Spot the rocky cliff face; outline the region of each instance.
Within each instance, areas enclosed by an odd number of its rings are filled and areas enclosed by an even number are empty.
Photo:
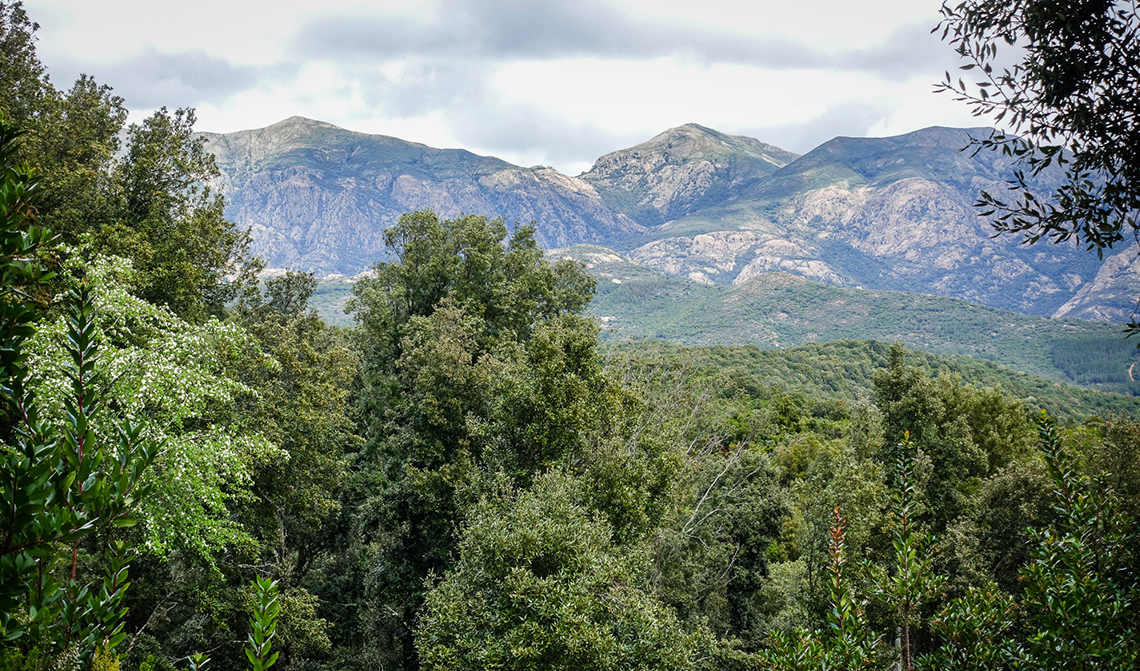
[[[494,158],[480,156],[461,150],[440,150],[394,138],[354,133],[321,122],[295,117],[266,128],[227,134],[202,134],[222,171],[228,218],[252,229],[254,253],[264,256],[272,266],[286,266],[323,273],[357,273],[384,256],[383,231],[407,211],[430,208],[445,219],[465,213],[504,217],[509,222],[537,222],[537,241],[544,246],[555,247],[582,242],[605,241],[645,230],[638,223],[605,207],[592,185],[548,168],[522,168]]]
[[[1101,321],[1125,322],[1135,314],[1140,292],[1140,257],[1135,249],[1129,248],[1106,258],[1093,279],[1081,285],[1075,295],[1052,314],[1056,318],[1072,318]]]

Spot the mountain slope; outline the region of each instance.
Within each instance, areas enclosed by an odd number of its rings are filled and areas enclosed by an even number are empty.
[[[465,213],[501,216],[512,222],[538,222],[538,243],[552,247],[582,242],[605,241],[642,231],[642,226],[602,205],[600,197],[589,184],[547,168],[521,168],[496,158],[479,156],[463,150],[437,149],[395,138],[357,133],[296,116],[266,128],[226,134],[202,133],[222,172],[222,187],[227,199],[226,216],[252,231],[254,253],[264,255],[272,266],[289,266],[322,274],[359,272],[383,256],[383,231],[407,211],[430,208],[445,218]]]
[[[767,273],[737,285],[717,286],[669,277],[638,265],[611,249],[587,245],[552,252],[557,256],[580,260],[598,280],[597,294],[591,308],[612,340],[657,339],[689,345],[752,344],[767,348],[784,348],[844,338],[898,341],[929,352],[986,359],[1023,372],[1060,382],[1077,383],[1107,391],[1140,395],[1140,383],[1131,380],[1130,365],[1137,361],[1133,343],[1123,340],[1116,325],[1088,321],[1051,319],[1012,313],[961,300],[907,292],[842,288],[810,281],[787,273]]]
[[[295,117],[264,129],[203,136],[222,169],[228,217],[253,231],[255,253],[263,254],[270,266],[352,275],[383,257],[382,231],[406,211],[429,207],[445,218],[467,213],[502,216],[510,222],[536,221],[538,242],[549,249],[586,242],[618,248],[636,263],[676,277],[717,285],[743,284],[768,273],[782,272],[840,287],[911,291],[964,299],[1027,314],[1120,321],[1128,317],[1140,290],[1140,265],[1130,247],[1103,261],[1072,245],[1021,246],[1015,237],[997,237],[972,205],[982,189],[1001,191],[1014,166],[998,153],[962,153],[971,135],[989,131],[931,128],[891,138],[836,138],[800,157],[750,138],[733,136],[694,124],[673,128],[641,144],[607,154],[578,179],[547,168],[523,168],[461,150],[443,150],[388,137],[353,133],[327,124]],[[1046,176],[1039,186],[1047,190],[1055,176]]]

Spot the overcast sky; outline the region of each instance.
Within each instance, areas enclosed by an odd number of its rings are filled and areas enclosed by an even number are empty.
[[[889,136],[933,125],[977,126],[967,109],[946,94],[933,94],[933,84],[957,64],[952,50],[929,32],[939,22],[937,0],[518,0],[228,0],[25,0],[25,8],[40,25],[38,51],[57,85],[64,88],[82,71],[116,88],[137,120],[158,106],[197,108],[199,130],[226,132],[264,126],[297,114],[354,130],[392,135],[438,147],[461,147],[523,165],[551,165],[577,175],[603,153],[641,142],[668,128],[692,121],[732,134],[745,134],[801,154],[836,135]]]

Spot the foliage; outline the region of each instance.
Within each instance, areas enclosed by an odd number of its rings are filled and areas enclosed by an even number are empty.
[[[845,551],[845,525],[837,506],[829,533],[830,537],[828,552],[829,558],[830,607],[828,611],[828,627],[826,631],[798,629],[790,635],[780,631],[771,632],[769,647],[758,654],[761,667],[775,671],[847,671],[875,668],[878,639],[867,630],[864,614],[865,600],[853,588],[852,579],[848,572]]]
[[[194,110],[181,109],[169,114],[164,107],[142,122],[127,129],[127,148],[124,157],[115,165],[114,178],[122,196],[113,222],[95,233],[100,250],[132,259],[139,274],[137,294],[152,303],[168,306],[177,314],[192,322],[201,322],[208,316],[219,316],[244,284],[251,283],[256,266],[248,265],[249,234],[223,218],[224,200],[206,185],[219,176],[212,156],[204,150],[202,139],[193,137]]]
[[[1037,546],[1031,562],[1021,572],[1026,585],[1023,606],[1034,624],[1025,649],[1025,662],[1036,669],[1117,669],[1134,667],[1140,660],[1136,607],[1140,593],[1140,578],[1136,571],[1136,531],[1132,520],[1120,514],[1104,495],[1106,484],[1102,476],[1077,475],[1063,448],[1055,422],[1043,413],[1039,425],[1041,451],[1055,487],[1054,495],[1061,518],[1056,531],[1036,531]]]
[[[652,564],[644,550],[625,551],[611,543],[612,530],[604,520],[594,519],[582,498],[581,483],[562,474],[554,473],[541,477],[529,491],[486,500],[473,511],[459,546],[459,561],[429,593],[416,642],[425,669],[680,669],[691,668],[697,638],[685,634],[670,610],[654,598],[648,572]]]
[[[922,612],[923,606],[941,597],[945,588],[945,579],[934,573],[930,541],[918,530],[915,518],[919,511],[914,475],[916,448],[908,433],[897,447],[892,522],[892,537],[893,555],[888,566],[870,566],[871,597],[890,611],[891,618],[901,631],[901,667],[907,671],[913,670],[915,657],[911,637],[912,631],[922,624]]]
[[[1137,99],[1130,93],[1140,87],[1140,26],[1135,3],[1100,0],[1036,0],[1022,3],[1005,0],[965,0],[942,4],[941,32],[965,62],[962,69],[978,75],[977,82],[953,81],[948,73],[941,87],[970,104],[976,115],[987,115],[1006,122],[1020,137],[999,132],[974,141],[979,149],[997,147],[1020,160],[1024,167],[1009,184],[1015,199],[1011,202],[984,192],[977,204],[1000,231],[1021,233],[1029,244],[1045,238],[1057,243],[1072,241],[1100,253],[1140,231],[1140,160],[1135,151],[1140,144]],[[1052,165],[1064,170],[1064,179],[1049,199],[1040,198],[1027,187],[1027,177],[1044,173]],[[1013,51],[1013,58],[1005,58],[1005,50]]]
[[[273,638],[276,632],[277,620],[280,610],[277,591],[277,583],[267,578],[257,577],[253,583],[255,594],[254,611],[250,619],[251,632],[248,638],[245,653],[254,671],[264,671],[275,664],[280,652],[271,652]]]
[[[963,595],[945,603],[930,623],[932,633],[943,642],[941,646],[919,660],[920,668],[950,671],[1001,671],[1010,667],[1011,660],[1016,658],[1015,645],[1011,645],[1010,633],[1016,624],[1017,606],[1013,599],[991,584],[985,588],[969,587]]]
[[[113,527],[132,526],[135,503],[149,492],[142,479],[161,444],[145,435],[143,425],[127,420],[103,425],[99,419],[107,406],[118,402],[106,389],[92,298],[86,285],[76,285],[69,294],[66,315],[66,361],[59,366],[68,390],[61,400],[65,411],[60,418],[47,416],[30,380],[31,364],[23,347],[42,308],[30,298],[50,276],[32,256],[50,238],[43,229],[26,228],[34,213],[34,184],[26,167],[10,167],[17,131],[0,115],[0,157],[3,167],[0,185],[0,213],[4,218],[0,241],[0,385],[8,427],[0,453],[0,489],[5,508],[0,529],[0,637],[4,647],[15,646],[47,655],[64,655],[114,666],[113,648],[123,640],[121,599],[127,586],[127,563],[134,550],[119,540],[100,539],[109,549],[95,556],[107,563],[103,581],[84,584],[79,560],[89,557],[84,538],[104,536]]]
[[[0,3],[0,36],[6,47],[0,66],[0,86],[16,95],[6,96],[0,106],[28,129],[29,141],[22,154],[42,175],[44,193],[40,217],[70,244],[77,244],[85,234],[92,234],[99,252],[130,258],[139,274],[134,288],[136,295],[169,307],[182,318],[198,324],[210,316],[219,316],[242,288],[252,284],[259,265],[248,257],[249,235],[223,217],[223,200],[207,186],[219,175],[211,155],[205,151],[202,140],[193,136],[194,111],[186,108],[170,113],[164,107],[137,124],[124,128],[127,116],[122,99],[112,94],[110,88],[83,74],[67,92],[56,90],[35,53],[35,24],[30,21],[19,3]]]
[[[584,457],[614,431],[621,404],[613,384],[604,373],[596,349],[596,325],[577,315],[588,303],[593,281],[574,263],[549,264],[535,243],[533,227],[519,227],[503,245],[507,232],[503,222],[476,216],[441,221],[430,211],[407,214],[385,235],[394,260],[376,265],[373,276],[357,282],[353,302],[363,357],[358,413],[367,442],[358,462],[359,482],[370,484],[351,508],[361,511],[352,524],[365,537],[373,598],[384,604],[382,629],[397,641],[399,663],[411,669],[416,663],[410,628],[422,603],[424,578],[449,566],[455,541],[455,526],[490,475],[500,471],[524,486],[534,474],[564,459]]]
[[[252,543],[249,535],[230,517],[231,502],[247,497],[256,463],[274,459],[280,452],[235,412],[234,401],[253,390],[236,378],[238,366],[269,366],[248,334],[236,326],[212,320],[192,326],[170,312],[131,295],[129,288],[135,276],[128,262],[113,258],[84,259],[89,252],[76,250],[65,268],[71,276],[84,276],[91,287],[93,337],[101,338],[108,390],[116,400],[113,411],[98,422],[148,420],[142,436],[164,444],[155,457],[149,496],[140,502],[139,516],[146,551],[163,555],[174,549],[195,554],[209,561],[223,547]],[[66,322],[58,317],[45,321],[28,344],[30,366],[37,370],[36,391],[44,417],[65,417],[66,378],[54,372],[65,358]],[[110,432],[110,426],[96,426]]]

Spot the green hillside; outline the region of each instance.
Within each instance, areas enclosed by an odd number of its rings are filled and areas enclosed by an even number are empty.
[[[1133,342],[1124,340],[1115,324],[1077,320],[1058,320],[1018,314],[960,300],[906,292],[837,288],[781,273],[769,273],[737,286],[711,286],[667,276],[634,264],[607,248],[582,245],[556,253],[583,262],[599,282],[591,310],[601,323],[606,342],[653,340],[691,346],[748,345],[771,350],[844,339],[901,342],[912,348],[947,356],[964,357],[997,364],[1054,382],[1063,382],[1130,396],[1140,395],[1140,371],[1131,368],[1139,359]],[[353,320],[342,311],[353,287],[351,279],[336,277],[320,281],[311,302],[328,324],[349,325]]]
[[[813,343],[785,349],[765,349],[752,345],[718,345],[690,347],[667,342],[645,340],[610,344],[610,358],[643,364],[648,361],[683,362],[701,375],[727,375],[735,387],[755,396],[766,396],[776,388],[811,399],[853,401],[872,396],[872,373],[886,365],[891,344],[872,340],[841,339],[822,343]],[[924,369],[932,376],[958,376],[964,383],[982,387],[999,387],[1006,393],[1023,401],[1030,410],[1046,409],[1053,415],[1070,418],[1117,413],[1140,417],[1140,397],[1093,390],[1020,372],[992,362],[961,355],[936,354],[912,349],[907,354],[907,364]]]
[[[769,273],[737,286],[711,286],[665,276],[627,261],[615,253],[599,247],[581,246],[560,253],[583,261],[599,282],[592,309],[605,326],[604,338],[615,341],[650,338],[689,345],[750,344],[765,348],[782,348],[846,338],[904,342],[907,346],[946,355],[963,355],[990,361],[1051,380],[1074,383],[1123,394],[1140,394],[1140,385],[1131,379],[1129,369],[1136,360],[1134,344],[1123,339],[1116,324],[1075,320],[1058,320],[1017,314],[961,300],[905,292],[846,289],[816,283],[782,273]]]

